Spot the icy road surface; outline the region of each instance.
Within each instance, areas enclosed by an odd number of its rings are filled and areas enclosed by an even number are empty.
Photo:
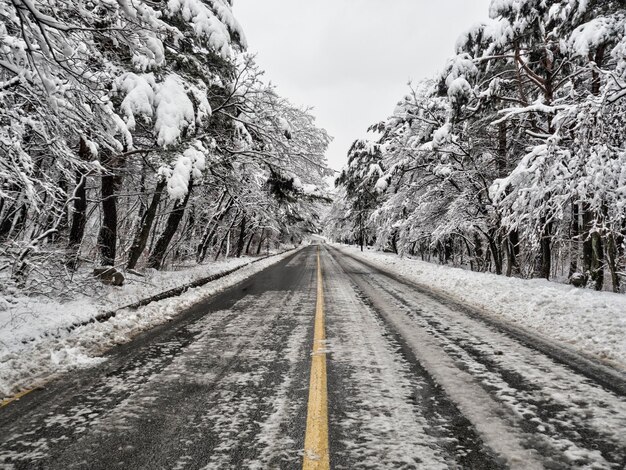
[[[330,467],[338,469],[541,469],[621,469],[626,467],[626,398],[622,392],[625,377],[611,374],[581,358],[562,362],[558,353],[507,333],[505,329],[331,248],[320,247],[325,314]],[[276,264],[109,353],[106,361],[95,367],[68,375],[0,409],[0,469],[296,469],[302,466],[317,285],[317,247],[309,247]]]

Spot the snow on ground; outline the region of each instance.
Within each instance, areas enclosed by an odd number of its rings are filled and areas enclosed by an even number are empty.
[[[101,313],[117,309],[167,290],[249,263],[253,258],[230,258],[229,259],[209,264],[187,267],[174,271],[164,271],[148,270],[144,278],[128,274],[123,287],[108,286],[92,278],[91,271],[79,272],[78,284],[87,283],[84,293],[77,295],[70,301],[64,302],[58,299],[36,296],[7,296],[0,300],[0,351],[7,350],[12,351],[20,348],[23,342],[35,340],[49,334],[53,334],[75,323],[87,321]]]
[[[567,343],[577,350],[594,355],[622,369],[626,369],[626,295],[582,289],[541,279],[526,280],[487,273],[478,273],[407,258],[401,258],[394,254],[368,250],[361,253],[358,247],[338,246],[341,250],[361,258],[379,267],[401,275],[411,281],[436,291],[443,292],[459,301],[536,331],[543,336]]]
[[[256,262],[198,288],[191,289],[179,296],[152,303],[136,310],[120,310],[116,316],[102,323],[94,322],[68,332],[67,327],[73,324],[87,321],[106,311],[110,311],[170,289],[250,263],[252,258],[229,259],[225,261],[192,267],[181,271],[159,272],[150,272],[146,278],[129,279],[124,287],[101,286],[106,293],[97,300],[86,295],[66,303],[61,303],[50,299],[19,297],[13,298],[10,303],[0,298],[0,385],[0,398],[43,381],[49,376],[76,368],[93,365],[103,360],[99,355],[114,345],[126,342],[140,332],[165,322],[186,308],[239,282],[288,256],[291,251]]]

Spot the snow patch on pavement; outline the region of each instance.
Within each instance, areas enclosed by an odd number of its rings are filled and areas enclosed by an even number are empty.
[[[491,314],[495,314],[526,328],[538,331],[541,335],[569,344],[581,352],[594,355],[626,370],[626,295],[594,291],[551,282],[541,279],[518,279],[487,273],[479,273],[451,267],[438,265],[408,258],[401,258],[393,254],[367,250],[361,253],[357,247],[337,246],[340,250],[365,260],[380,268],[393,272],[435,291],[443,292],[461,302]]]

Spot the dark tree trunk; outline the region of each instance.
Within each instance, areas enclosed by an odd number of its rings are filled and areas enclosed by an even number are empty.
[[[549,280],[551,275],[552,239],[552,224],[547,222],[545,216],[542,221],[543,223],[540,246],[541,252],[541,264],[540,269],[541,277]],[[554,80],[555,76],[553,59],[546,49],[543,59],[545,72],[544,87],[544,101],[546,105],[551,105],[554,100]],[[548,117],[548,134],[554,133],[554,127],[551,113]],[[552,197],[549,193],[546,197]]]
[[[19,209],[16,217],[13,224],[9,237],[16,237],[24,230],[26,223],[28,212],[28,207],[26,204],[22,204]]]
[[[584,231],[583,235],[584,239],[583,246],[583,262],[584,272],[588,280],[592,282],[595,290],[602,290],[604,277],[604,249],[601,235],[595,226],[596,219],[594,215],[591,211],[587,203],[583,203],[583,219]]]
[[[49,242],[53,243],[57,242],[63,238],[61,234],[63,232],[65,232],[68,227],[68,215],[67,211],[63,211],[59,218],[57,218],[51,213],[50,213],[46,227],[45,231],[50,230],[52,231],[48,237]],[[67,194],[68,189],[67,182],[63,175],[59,180],[58,186],[60,190]]]
[[[476,232],[474,235],[474,243],[475,261],[477,265],[477,271],[484,271],[484,265],[483,261],[484,255],[481,238]]]
[[[161,199],[164,190],[167,183],[166,178],[160,178],[156,186],[150,205],[144,213],[130,249],[127,264],[127,269],[134,269],[146,246],[149,238],[150,232],[152,228]]]
[[[593,255],[591,235],[591,231],[593,227],[593,220],[588,203],[582,203],[581,211],[582,209],[583,231],[582,235],[583,241],[583,253],[582,257],[583,261],[583,271],[585,276],[589,277],[591,272]]]
[[[19,206],[14,203],[7,209],[0,222],[0,239],[7,239],[14,225],[14,221],[19,214]],[[6,205],[4,200],[1,200],[3,209]]]
[[[578,203],[573,202],[571,206],[572,214],[570,239],[574,241],[574,246],[575,248],[571,250],[570,257],[571,257],[568,278],[571,278],[573,274],[577,272],[578,270],[579,247],[580,241],[579,208]]]
[[[517,230],[512,230],[507,237],[507,261],[506,276],[510,277],[514,273],[519,273],[519,234]]]
[[[501,238],[498,234],[497,229],[490,229],[488,236],[488,241],[493,261],[496,274],[501,275],[502,273],[502,254],[500,249],[501,243]]]
[[[147,197],[143,197],[147,194],[146,187],[146,164],[144,161],[141,167],[141,173],[139,185],[140,196],[139,199],[138,215],[141,221],[142,220],[147,209]],[[158,178],[162,178],[159,175]]]
[[[205,260],[206,254],[219,226],[219,222],[215,220],[215,222],[211,224],[211,229],[205,233],[205,235],[202,240],[198,247],[197,252],[197,262],[201,263]]]
[[[507,176],[507,169],[508,165],[507,158],[507,126],[506,121],[499,122],[498,131],[498,141],[497,166],[497,173],[499,178],[503,178]]]
[[[6,212],[0,224],[0,239],[6,239],[15,238],[23,229],[27,213],[27,205],[18,202],[22,198],[18,196],[18,201],[14,203],[11,206]]]
[[[591,212],[587,203],[583,203],[582,208],[582,215],[584,228],[583,255],[583,265],[585,273],[593,284],[595,290],[602,290],[604,281],[604,249],[601,235],[594,227],[595,217]],[[591,91],[593,95],[599,96],[601,85],[601,78],[597,70],[592,69]],[[596,52],[595,57],[591,56],[589,60],[594,60],[599,67],[601,65],[604,57],[604,47],[599,47]]]
[[[364,230],[363,215],[364,214],[360,213],[359,218],[359,237],[360,251],[363,252],[364,246],[364,241],[365,237]]]
[[[613,233],[609,233],[607,240],[607,259],[612,281],[612,288],[613,292],[618,293],[620,292],[620,280],[618,271],[617,260],[617,249]]]
[[[597,96],[600,94],[601,86],[601,77],[599,73],[596,68],[592,68],[592,72],[591,91],[593,95]],[[602,66],[602,63],[604,59],[604,55],[606,46],[602,45],[597,48],[595,55],[590,57],[596,64],[598,68]]]
[[[190,179],[187,193],[182,201],[180,200],[176,201],[173,209],[170,213],[167,220],[165,228],[161,235],[157,241],[152,252],[149,256],[147,265],[151,268],[157,269],[161,268],[170,243],[176,232],[184,215],[186,207],[192,191],[193,183],[191,179]]]
[[[259,241],[256,252],[256,255],[260,255],[261,250],[262,248],[262,244],[264,240],[264,229],[262,229],[261,234],[259,238]]]
[[[396,230],[394,230],[391,240],[391,245],[393,252],[393,253],[398,254],[397,241],[398,235],[398,231]]]
[[[242,217],[242,220],[240,225],[240,229],[238,241],[237,246],[236,257],[239,258],[241,257],[244,247],[245,241],[246,221],[246,217],[245,212]]]
[[[103,216],[98,237],[101,259],[103,265],[114,265],[116,256],[117,232],[117,225],[118,221],[117,214],[117,198],[116,194],[121,182],[121,177],[115,173],[116,169],[116,165],[108,165],[110,158],[104,158],[103,162],[110,173],[102,176],[101,183],[102,210]]]
[[[231,198],[223,209],[219,210],[207,223],[207,226],[200,243],[197,248],[196,257],[198,263],[202,263],[204,260],[209,247],[219,227],[219,224],[228,213],[233,204],[233,199]],[[218,209],[219,209],[226,193],[224,193],[218,205]]]
[[[230,234],[230,227],[225,233],[221,240],[219,244],[219,246],[214,258],[214,261],[217,261],[228,238]]]
[[[0,240],[5,239],[11,228],[12,224],[10,217],[7,215],[3,215],[0,213],[1,216],[0,221]],[[5,201],[0,199],[0,206],[5,206]],[[10,213],[14,208],[11,207],[8,212]]]
[[[217,260],[219,257],[226,241],[229,240],[230,234],[232,230],[235,225],[240,212],[240,210],[238,210],[234,217],[232,222],[228,229],[227,230],[221,240],[217,251],[214,259]],[[228,256],[228,253],[226,253],[226,256]]]
[[[185,241],[191,244],[193,236],[195,232],[195,228],[197,220],[196,206],[192,204],[188,212],[188,216],[186,226],[184,229]]]
[[[552,239],[551,228],[551,223],[547,223],[546,224],[544,220],[544,226],[540,243],[540,273],[541,277],[549,280],[551,273],[551,262],[552,250],[551,243]]]
[[[474,271],[475,269],[475,264],[473,259],[473,255],[470,244],[469,243],[467,239],[468,238],[463,237],[461,241],[465,247],[470,265],[470,271]],[[462,246],[461,249],[462,251]]]
[[[250,247],[252,243],[254,236],[254,232],[252,232],[249,236],[248,241],[246,245],[245,254],[248,255],[249,253]]]
[[[453,244],[451,239],[446,239],[442,245],[443,246],[444,264],[449,264],[450,261],[453,255]]]
[[[82,241],[86,224],[87,198],[86,188],[87,176],[85,171],[81,170],[76,170],[75,177],[76,187],[74,191],[74,200],[68,246],[72,250],[77,251]],[[85,141],[81,137],[79,147],[79,158],[83,161],[87,161],[89,157],[89,151]]]
[[[6,199],[1,196],[0,197],[0,239],[2,236],[2,227],[4,223],[4,217],[3,215],[6,203]]]
[[[87,200],[86,185],[86,175],[82,172],[76,171],[76,182],[77,186],[75,190],[75,197],[71,225],[69,237],[68,246],[72,251],[72,257],[69,264],[72,269],[76,268],[79,249],[83,239],[86,223]]]
[[[591,273],[591,279],[594,285],[594,289],[598,291],[602,291],[604,280],[604,249],[601,235],[596,229],[591,235],[592,254]]]

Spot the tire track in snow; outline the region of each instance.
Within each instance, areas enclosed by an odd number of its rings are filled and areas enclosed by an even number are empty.
[[[496,399],[506,401],[521,419],[520,426],[528,435],[529,445],[538,447],[544,455],[551,455],[555,459],[554,466],[567,469],[570,465],[598,465],[604,468],[624,468],[626,464],[626,442],[619,431],[626,428],[626,400],[594,384],[586,378],[570,371],[534,350],[527,348],[490,327],[468,318],[443,306],[433,306],[433,301],[394,287],[394,283],[368,274],[369,282],[393,296],[400,311],[406,311],[409,317],[440,341],[447,353],[456,359],[459,366],[478,378],[485,389]],[[423,306],[431,304],[430,311]]]
[[[482,388],[495,400],[502,403],[513,415],[510,423],[521,431],[521,441],[525,447],[536,449],[551,468],[569,468],[573,465],[592,468],[622,468],[626,465],[625,450],[626,444],[620,430],[626,427],[626,401],[531,348],[525,346],[478,320],[456,311],[425,295],[413,290],[389,277],[363,269],[357,261],[350,258],[350,265],[355,277],[368,286],[368,294],[381,297],[395,316],[405,316],[399,320],[407,330],[419,329],[424,332],[453,360],[456,367],[471,375]]]
[[[331,465],[337,469],[377,468],[422,469],[468,468],[483,469],[501,468],[505,465],[483,446],[475,430],[418,364],[407,357],[406,350],[387,327],[374,309],[356,289],[333,258],[326,256],[324,260],[329,360],[329,378]]]

